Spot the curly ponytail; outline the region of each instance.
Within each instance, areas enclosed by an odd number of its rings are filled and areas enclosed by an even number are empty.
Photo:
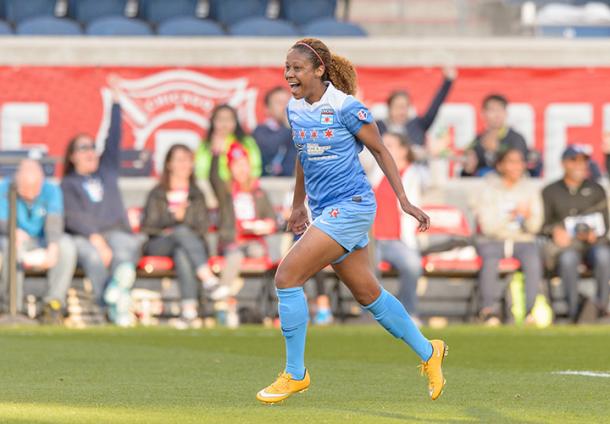
[[[339,90],[347,94],[354,95],[356,91],[357,81],[356,71],[350,61],[343,57],[331,53],[327,46],[321,40],[313,38],[306,38],[296,42],[292,48],[298,50],[309,58],[314,67],[324,66],[325,71],[322,77],[322,81],[329,81]]]
[[[335,87],[346,94],[354,95],[356,93],[357,83],[357,77],[355,69],[351,62],[347,59],[338,55],[332,54],[330,66],[327,69],[328,78]]]

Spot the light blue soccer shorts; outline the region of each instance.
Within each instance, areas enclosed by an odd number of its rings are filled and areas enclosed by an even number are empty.
[[[340,263],[353,251],[364,248],[368,245],[369,241],[368,233],[375,219],[376,205],[374,199],[366,199],[362,196],[353,196],[351,199],[339,201],[323,209],[322,213],[314,218],[312,224],[328,235],[343,247],[348,252],[332,263]]]

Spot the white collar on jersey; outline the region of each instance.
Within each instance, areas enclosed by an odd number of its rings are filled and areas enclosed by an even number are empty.
[[[306,101],[304,97],[301,100],[305,106],[311,109],[312,109],[319,105],[324,103],[325,102],[332,91],[336,90],[332,83],[329,81],[325,81],[324,83],[327,87],[327,88],[320,99],[320,100],[311,104]]]

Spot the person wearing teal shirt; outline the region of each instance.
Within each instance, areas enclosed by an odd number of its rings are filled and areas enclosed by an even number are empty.
[[[21,162],[14,178],[17,194],[16,212],[17,216],[16,244],[18,255],[17,293],[17,310],[22,310],[23,296],[22,291],[24,275],[24,269],[34,269],[47,271],[49,287],[44,299],[45,303],[43,321],[57,323],[61,322],[61,309],[64,305],[67,291],[71,283],[76,265],[76,248],[71,238],[64,233],[63,208],[62,193],[58,186],[45,180],[41,165],[33,160],[27,159]],[[2,250],[5,263],[8,256],[8,228],[9,208],[8,193],[13,180],[7,179],[0,183],[0,230]],[[0,281],[0,297],[7,298],[8,286],[8,266],[3,266]]]
[[[262,170],[262,162],[261,153],[255,140],[246,134],[239,123],[236,110],[230,106],[225,104],[216,107],[212,113],[210,121],[211,122],[207,138],[203,140],[196,152],[195,163],[195,174],[198,179],[209,179],[212,156],[212,150],[219,151],[226,153],[234,142],[240,143],[247,150],[251,165],[252,176],[257,178],[261,176]],[[225,153],[219,157],[219,174],[222,180],[226,181],[230,181],[230,173],[228,168],[227,157]]]

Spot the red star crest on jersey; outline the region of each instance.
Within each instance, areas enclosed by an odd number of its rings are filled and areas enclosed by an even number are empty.
[[[337,217],[339,214],[339,210],[338,208],[334,208],[329,212],[329,216],[332,218],[337,218]]]
[[[317,130],[312,130],[310,133],[310,135],[313,140],[317,139],[318,135],[318,134]]]
[[[299,131],[299,135],[301,139],[304,139],[306,136],[306,131],[302,129]]]
[[[326,138],[330,140],[333,136],[334,135],[334,131],[331,129],[327,129],[326,131],[325,129],[324,135]]]

